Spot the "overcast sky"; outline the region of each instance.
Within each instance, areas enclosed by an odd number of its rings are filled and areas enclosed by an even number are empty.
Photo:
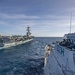
[[[31,31],[34,36],[62,36],[66,33],[69,33],[70,31],[70,16],[72,11],[72,32],[75,32],[75,0],[0,0],[0,34],[3,35],[12,35],[16,34],[18,35],[22,35],[26,34],[26,27],[29,26],[31,27]]]

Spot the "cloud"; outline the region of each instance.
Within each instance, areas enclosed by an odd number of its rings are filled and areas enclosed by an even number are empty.
[[[0,25],[5,25],[6,23],[7,22],[1,21],[0,20]]]
[[[2,28],[4,28],[2,32],[0,29],[1,32],[11,34],[20,34],[24,35],[26,32],[26,27],[29,26],[31,27],[31,32],[32,32],[34,36],[53,36],[54,34],[54,36],[58,35],[56,36],[60,35],[60,36],[68,32],[69,32],[70,22],[70,16],[68,15],[64,16],[66,15],[61,15],[47,14],[49,15],[45,14],[47,15],[37,16],[30,16],[22,14],[10,14],[0,13],[0,19],[4,18],[3,19],[3,20],[0,21],[0,28],[4,27]],[[72,29],[73,27],[72,31],[74,31],[75,27],[75,21],[74,23],[75,17],[74,19],[75,16],[73,16],[72,25]]]
[[[8,14],[0,13],[0,17],[6,19],[37,19],[41,17],[35,16],[29,16],[22,14],[10,14],[12,15]]]

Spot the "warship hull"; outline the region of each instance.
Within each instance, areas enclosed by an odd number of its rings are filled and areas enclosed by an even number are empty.
[[[0,47],[0,50],[5,49],[10,47],[19,45],[24,44],[33,40],[34,39],[28,39],[28,40],[16,42],[8,43],[4,43],[4,46],[2,47]]]

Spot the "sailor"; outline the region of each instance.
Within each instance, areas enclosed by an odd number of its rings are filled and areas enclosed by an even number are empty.
[[[45,50],[46,50],[45,54],[44,65],[45,66],[47,62],[47,59],[50,53],[50,50],[53,48],[49,45],[51,44],[49,44],[45,46]]]
[[[45,56],[46,57],[48,57],[50,53],[50,50],[53,48],[49,45],[51,44],[49,44],[45,46],[45,51],[46,49]]]
[[[50,44],[49,44],[45,46],[45,50],[48,51],[52,50],[51,49],[51,48]]]

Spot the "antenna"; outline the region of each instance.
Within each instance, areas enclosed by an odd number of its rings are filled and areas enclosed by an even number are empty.
[[[71,34],[71,30],[72,22],[72,14],[71,12],[70,23],[70,32]]]

